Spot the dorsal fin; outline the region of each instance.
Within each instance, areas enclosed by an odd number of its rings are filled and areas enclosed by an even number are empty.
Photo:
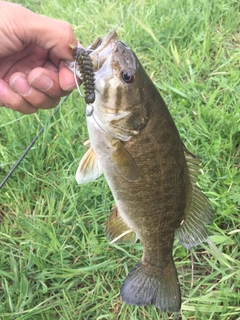
[[[197,185],[196,183],[198,179],[199,172],[200,166],[200,162],[199,158],[194,155],[184,148],[184,152],[187,162],[189,170],[191,180],[192,184],[190,202],[187,207],[184,220],[181,222],[181,226],[177,230],[177,235],[180,242],[184,247],[188,249],[201,243],[208,237],[208,232],[206,224],[211,223],[213,218],[212,213],[210,209],[210,205],[205,195]]]

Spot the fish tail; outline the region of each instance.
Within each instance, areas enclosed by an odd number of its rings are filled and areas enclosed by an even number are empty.
[[[129,274],[125,280],[121,289],[121,297],[123,301],[130,305],[145,306],[151,304],[153,305],[162,311],[167,312],[178,312],[181,307],[181,296],[177,273],[173,260],[171,259],[168,266],[163,270],[154,266],[146,265],[139,261]]]

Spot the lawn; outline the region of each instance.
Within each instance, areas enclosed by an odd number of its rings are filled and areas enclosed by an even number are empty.
[[[214,215],[214,222],[209,228],[209,241],[191,251],[184,249],[176,239],[174,246],[174,257],[180,280],[183,302],[180,314],[163,314],[152,306],[142,307],[129,306],[120,301],[119,290],[127,274],[141,257],[142,251],[140,242],[133,245],[110,245],[104,233],[104,224],[113,204],[111,193],[103,177],[92,183],[78,186],[74,177],[78,164],[86,149],[83,144],[88,138],[85,117],[84,101],[75,90],[69,97],[15,172],[0,191],[0,320],[60,320],[94,319],[131,320],[154,319],[235,320],[240,318],[240,106],[240,9],[238,0],[188,0],[160,1],[154,0],[132,1],[109,1],[23,0],[18,2],[38,13],[65,20],[71,23],[80,42],[87,47],[97,36],[103,36],[111,29],[118,27],[117,31],[121,40],[131,46],[164,98],[174,119],[184,143],[189,150],[202,159],[202,173],[199,178],[199,184],[209,199]],[[25,115],[0,107],[0,183],[36,134],[48,121],[53,111],[42,110],[33,115]]]

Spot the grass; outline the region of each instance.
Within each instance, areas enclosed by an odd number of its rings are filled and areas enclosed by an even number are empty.
[[[214,214],[214,222],[210,229],[210,242],[196,248],[190,252],[181,247],[176,239],[174,247],[174,255],[179,275],[183,298],[182,311],[177,315],[162,314],[153,307],[134,307],[121,303],[119,296],[119,289],[125,277],[141,256],[141,245],[109,245],[104,233],[104,223],[114,200],[103,177],[93,183],[77,186],[74,177],[79,160],[85,152],[84,142],[87,138],[83,101],[76,91],[72,94],[16,171],[1,190],[0,207],[0,320],[42,320],[113,319],[122,320],[157,319],[234,320],[239,319],[240,309],[240,224],[239,220],[240,206],[240,110],[239,102],[240,88],[240,25],[239,0],[198,0],[154,1],[88,1],[44,0],[40,2],[21,0],[22,4],[39,13],[70,22],[83,45],[88,46],[98,35],[105,35],[110,29],[115,27],[125,18],[118,30],[120,38],[131,46],[135,51],[167,103],[187,148],[202,159],[203,174],[200,178],[200,185],[209,198]],[[2,180],[41,127],[47,122],[52,111],[40,111],[34,115],[23,115],[1,108],[0,113],[1,160],[0,167],[0,181]]]

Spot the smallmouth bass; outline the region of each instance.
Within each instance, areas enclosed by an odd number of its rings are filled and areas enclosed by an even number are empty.
[[[196,184],[199,171],[199,159],[185,148],[172,118],[161,96],[134,53],[131,49],[119,40],[115,31],[111,31],[102,39],[98,38],[89,49],[91,59],[95,76],[95,101],[91,104],[92,110],[87,117],[87,123],[90,140],[88,150],[81,161],[77,170],[76,179],[79,184],[93,181],[103,173],[112,192],[115,202],[115,206],[106,224],[106,233],[111,242],[128,243],[134,242],[139,238],[143,247],[143,254],[141,259],[128,275],[123,284],[120,293],[123,301],[132,305],[143,306],[151,304],[163,311],[176,312],[181,309],[181,296],[177,272],[172,255],[172,251],[175,231],[181,244],[186,248],[190,248],[199,244],[207,238],[208,234],[206,224],[212,222],[212,215],[207,199]],[[66,62],[70,70],[74,68],[72,62]],[[77,74],[81,79],[81,70],[77,70]]]

